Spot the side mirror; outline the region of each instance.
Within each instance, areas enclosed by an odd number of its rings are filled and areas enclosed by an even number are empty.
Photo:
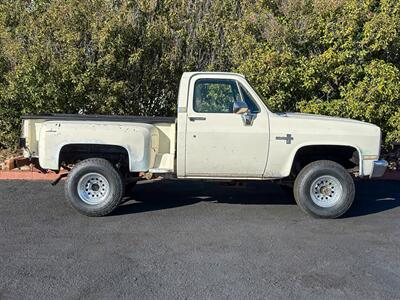
[[[234,102],[233,107],[233,113],[238,114],[243,114],[248,112],[249,110],[248,106],[247,106],[246,102],[242,101],[236,101],[238,102]]]

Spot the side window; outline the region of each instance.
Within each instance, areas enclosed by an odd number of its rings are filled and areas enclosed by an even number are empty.
[[[248,91],[239,83],[241,94],[242,92],[243,101],[246,102],[247,105],[251,113],[258,113],[260,112],[260,108],[259,108],[254,100]]]
[[[233,105],[235,101],[240,101],[240,94],[236,83],[234,80],[216,79],[200,79],[196,81],[194,89],[193,108],[195,112],[204,113],[233,113]]]

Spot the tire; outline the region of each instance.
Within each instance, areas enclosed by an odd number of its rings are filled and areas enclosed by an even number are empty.
[[[68,175],[65,187],[65,194],[69,204],[81,214],[93,217],[105,216],[113,211],[119,204],[124,194],[124,183],[120,174],[108,160],[99,158],[91,158],[82,161],[75,165]]]
[[[294,189],[294,196],[297,204],[303,211],[312,216],[318,218],[336,218],[342,216],[351,206],[354,200],[355,192],[354,180],[351,176],[342,166],[335,162],[327,160],[320,160],[311,163],[302,169],[295,180]]]

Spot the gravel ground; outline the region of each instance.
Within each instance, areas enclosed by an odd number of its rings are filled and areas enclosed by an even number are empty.
[[[174,299],[288,299],[335,299],[400,299],[400,182],[390,181],[358,182],[356,202],[348,215],[338,220],[319,220],[308,217],[295,205],[293,199],[274,185],[262,182],[251,182],[241,188],[214,183],[165,181],[140,183],[134,190],[131,197],[111,216],[100,218],[89,218],[78,214],[64,202],[62,183],[55,187],[42,182],[0,181],[0,299],[97,299],[101,298]]]

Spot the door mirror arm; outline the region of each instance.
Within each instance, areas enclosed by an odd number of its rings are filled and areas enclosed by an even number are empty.
[[[248,110],[247,112],[241,115],[243,122],[245,126],[252,126],[254,121],[255,120],[257,115],[252,113]]]
[[[256,114],[251,113],[250,109],[248,107],[247,103],[243,101],[238,101],[234,103],[233,108],[233,112],[236,114],[240,114],[242,118],[243,122],[245,126],[250,126],[252,125],[255,118],[256,118]]]
[[[244,114],[248,112],[249,110],[248,106],[247,106],[246,102],[242,101],[235,101],[233,105],[233,113],[238,114]]]

